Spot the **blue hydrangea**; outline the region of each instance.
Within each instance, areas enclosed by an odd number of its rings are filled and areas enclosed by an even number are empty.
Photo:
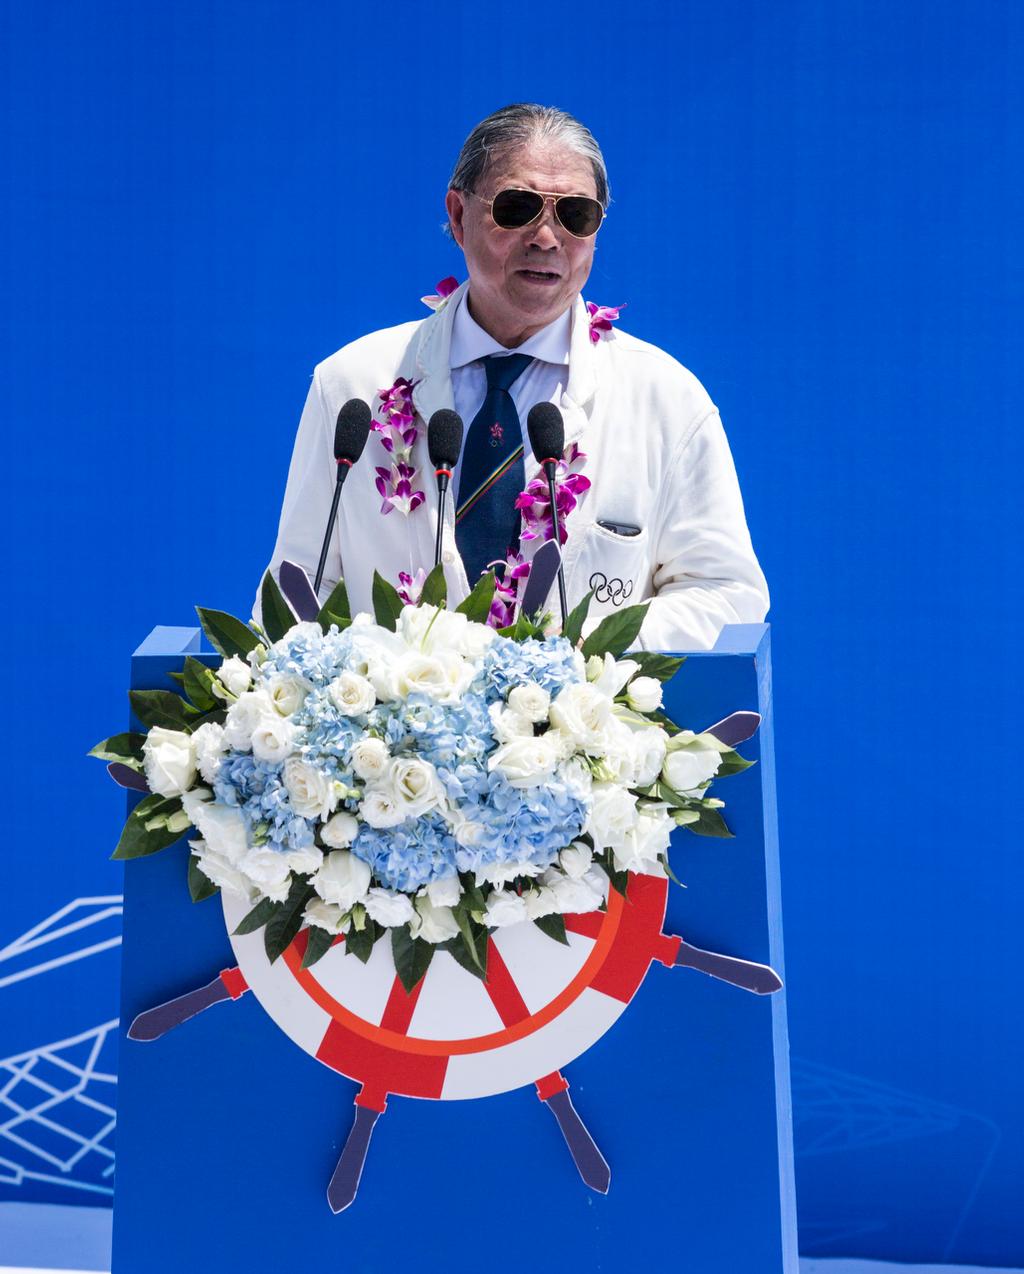
[[[375,829],[363,823],[351,849],[354,854],[368,863],[377,879],[390,889],[412,892],[432,881],[452,876],[455,871],[456,843],[441,816],[416,818],[390,829]]]
[[[487,789],[485,799],[461,805],[466,819],[483,824],[486,830],[480,846],[468,848],[458,846],[455,861],[460,871],[476,871],[485,866],[524,861],[543,867],[550,865],[562,849],[581,833],[587,814],[585,804],[570,795],[564,784],[554,780],[538,787],[523,788],[513,787],[499,772],[487,775]]]
[[[534,681],[554,697],[568,685],[584,680],[579,670],[572,645],[565,638],[554,636],[540,641],[532,639],[519,644],[511,639],[498,637],[490,644],[483,661],[483,675],[488,688],[489,701],[507,697],[510,690],[525,681]]]
[[[258,827],[263,829],[268,847],[280,850],[306,848],[314,843],[314,826],[312,821],[297,815],[291,807],[287,790],[281,781],[282,766],[260,762],[247,753],[230,753],[223,761],[214,791],[217,801],[242,809],[251,835]]]

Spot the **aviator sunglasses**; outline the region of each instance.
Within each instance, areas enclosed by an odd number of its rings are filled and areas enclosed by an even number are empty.
[[[520,229],[540,218],[547,200],[553,201],[554,214],[559,223],[568,233],[577,238],[584,239],[594,236],[606,215],[600,202],[594,198],[521,189],[503,189],[489,200],[471,191],[467,192],[488,205],[494,224],[503,229]]]

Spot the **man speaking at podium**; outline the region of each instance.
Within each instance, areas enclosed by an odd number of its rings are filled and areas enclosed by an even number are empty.
[[[425,424],[442,407],[456,410],[467,427],[441,543],[449,600],[456,605],[490,562],[527,560],[552,530],[542,482],[530,486],[534,499],[516,500],[541,473],[526,436],[527,412],[540,401],[557,405],[565,424],[563,566],[570,608],[592,589],[591,621],[626,605],[652,599],[638,645],[663,651],[711,648],[724,624],[762,621],[769,605],[766,583],[753,551],[731,455],[717,410],[698,379],[665,352],[610,326],[611,315],[586,305],[581,295],[610,196],[605,161],[591,132],[572,116],[553,108],[517,103],[494,113],[472,130],[456,162],[446,199],[450,230],[465,255],[469,278],[430,317],[363,336],[317,365],[298,430],[271,567],[293,560],[314,576],[335,487],[334,432],[338,411],[348,399],[361,398],[374,409],[374,430],[344,489],[319,596],[325,597],[343,574],[352,611],[372,611],[371,586],[374,569],[398,586],[400,576],[418,578],[434,564],[438,501]]]

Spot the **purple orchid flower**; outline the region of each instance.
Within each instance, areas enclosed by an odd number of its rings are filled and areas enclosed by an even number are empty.
[[[380,402],[380,417],[371,424],[384,450],[392,460],[391,467],[377,467],[375,485],[382,498],[381,513],[386,514],[396,510],[407,516],[425,501],[425,492],[413,489],[419,471],[410,463],[412,450],[418,436],[412,392],[418,382],[399,377],[391,387],[377,392]]]
[[[585,303],[590,316],[589,323],[589,334],[591,342],[597,344],[602,338],[607,339],[612,335],[612,324],[619,319],[621,309],[626,308],[625,304],[616,307],[600,306],[590,302]]]
[[[399,572],[398,578],[399,584],[398,593],[400,598],[408,605],[418,605],[421,597],[423,586],[428,575],[424,568],[418,568],[414,575],[407,572]]]
[[[495,590],[486,624],[494,628],[506,627],[513,622],[515,607],[521,582],[528,577],[531,567],[530,562],[526,561],[522,554],[509,552],[504,562],[489,563],[489,567],[495,568]]]
[[[442,307],[445,301],[459,286],[458,281],[455,277],[449,276],[435,285],[436,293],[422,297],[422,302],[435,312]]]
[[[590,480],[580,472],[587,457],[580,449],[577,443],[572,443],[557,466],[555,476],[556,498],[560,526],[559,545],[565,545],[568,536],[566,524],[569,515],[577,506],[580,496],[592,486]],[[541,539],[548,540],[555,536],[547,479],[539,477],[532,480],[517,498],[515,507],[521,510],[523,525],[521,539],[526,540]]]

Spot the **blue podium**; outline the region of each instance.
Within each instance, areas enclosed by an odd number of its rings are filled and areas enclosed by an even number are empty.
[[[253,996],[225,1001],[150,1044],[121,1038],[112,1274],[179,1274],[186,1269],[250,1274],[338,1264],[352,1274],[385,1274],[406,1264],[429,1274],[468,1264],[492,1273],[655,1267],[666,1261],[693,1274],[798,1274],[785,993],[759,998],[693,971],[655,965],[616,1025],[565,1070],[573,1101],[612,1168],[611,1191],[602,1197],[583,1186],[557,1127],[531,1087],[477,1100],[433,1101],[394,1097],[376,1130],[357,1199],[349,1210],[333,1216],[324,1193],[352,1123],[355,1085],[304,1053],[277,1028]],[[761,730],[739,751],[759,764],[717,785],[734,839],[704,839],[680,829],[673,841],[672,867],[686,888],[671,884],[664,930],[692,944],[783,968],[768,627],[727,627],[714,651],[691,655],[667,692],[666,709],[681,724],[699,730],[740,709],[760,712]],[[126,863],[121,1032],[140,1012],[203,984],[235,963],[218,899],[192,905],[186,885],[187,846],[183,843],[146,860]],[[202,659],[199,630],[157,627],[133,656],[131,684],[134,689],[174,688],[169,675],[188,652]]]

